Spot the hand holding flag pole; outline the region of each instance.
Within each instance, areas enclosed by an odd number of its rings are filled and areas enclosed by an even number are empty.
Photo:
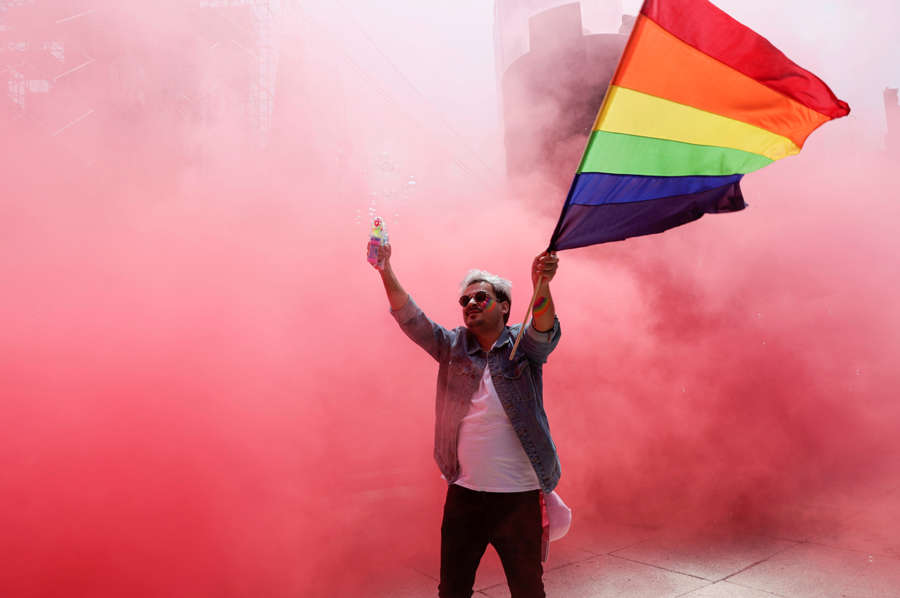
[[[532,273],[534,288],[532,297],[510,354],[510,361],[514,358],[529,318],[532,314],[540,291],[545,283],[550,283],[556,272],[558,261],[555,252],[545,251],[534,259]],[[546,287],[546,297],[541,297],[542,304],[539,310],[542,315],[547,313],[552,328],[552,320],[555,314],[552,310],[552,300],[549,287]]]

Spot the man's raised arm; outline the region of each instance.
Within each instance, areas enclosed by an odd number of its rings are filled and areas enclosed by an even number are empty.
[[[549,284],[555,275],[558,265],[558,259],[554,253],[544,252],[534,259],[532,267],[532,284],[537,285],[540,278],[540,287],[537,291],[532,316],[532,324],[536,331],[544,332],[552,330],[556,314]]]
[[[405,305],[410,297],[401,285],[392,268],[390,260],[391,252],[391,245],[387,243],[379,247],[378,259],[380,263],[383,259],[383,268],[379,270],[386,293],[392,310],[397,311]]]
[[[440,360],[442,354],[446,353],[451,341],[449,332],[429,319],[415,303],[401,285],[393,271],[390,260],[391,252],[391,245],[386,243],[378,249],[378,263],[384,265],[379,270],[390,305],[392,314],[405,334],[435,359]]]
[[[555,254],[544,252],[535,258],[532,265],[532,281],[536,286],[535,303],[532,314],[532,322],[526,326],[522,339],[521,346],[522,352],[535,363],[543,364],[559,342],[560,336],[560,330],[549,285],[556,273],[558,265],[558,259]]]

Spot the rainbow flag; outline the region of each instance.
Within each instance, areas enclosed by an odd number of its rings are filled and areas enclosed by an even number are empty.
[[[796,65],[765,39],[705,0],[645,0],[599,113],[549,246],[551,250],[567,249],[655,233],[701,218],[706,213],[738,211],[746,207],[739,185],[742,175],[799,152],[807,137],[821,124],[849,113],[849,108],[818,77]]]

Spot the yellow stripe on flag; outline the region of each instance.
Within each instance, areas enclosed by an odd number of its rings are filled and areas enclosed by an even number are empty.
[[[740,121],[618,86],[612,84],[595,123],[594,130],[670,140],[699,145],[725,147],[762,155],[772,160],[777,160],[800,152],[800,148],[788,138]]]

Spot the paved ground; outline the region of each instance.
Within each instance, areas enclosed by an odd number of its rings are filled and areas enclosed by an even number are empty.
[[[551,545],[550,559],[545,565],[545,587],[549,598],[666,598],[670,597],[705,598],[900,598],[900,478],[894,477],[876,485],[817,499],[816,503],[792,506],[777,537],[748,533],[725,535],[715,529],[677,533],[669,530],[579,521],[577,510],[570,535]],[[392,598],[436,597],[438,565],[436,555],[423,555],[397,572],[399,582],[379,595]],[[476,578],[475,597],[510,597],[497,556],[489,547]]]

